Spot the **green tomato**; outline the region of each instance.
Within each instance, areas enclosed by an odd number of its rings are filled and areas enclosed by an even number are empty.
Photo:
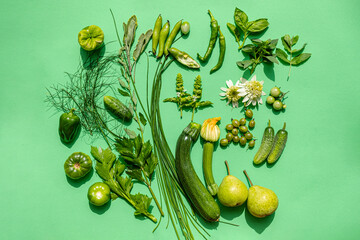
[[[281,92],[280,88],[276,87],[273,87],[270,91],[271,96],[273,96],[275,98],[279,97],[281,93]]]
[[[186,22],[182,22],[181,27],[181,32],[185,35],[187,35],[188,34],[190,30],[190,26],[189,22],[185,21]]]
[[[89,173],[92,168],[92,163],[91,159],[87,154],[80,152],[76,152],[71,155],[67,159],[64,164],[64,169],[67,176],[72,179],[78,179],[83,177],[88,173]]]
[[[268,96],[266,100],[267,104],[271,104],[270,105],[274,103],[275,102],[275,98],[272,96]]]
[[[280,100],[276,100],[273,104],[273,109],[274,109],[278,111],[282,109],[283,108],[283,104]]]
[[[88,51],[92,51],[99,48],[103,45],[104,39],[104,34],[100,27],[99,27],[95,25],[91,25],[84,28],[79,32],[78,37],[78,41],[80,45],[84,50]]]
[[[88,198],[91,204],[95,205],[96,206],[101,206],[107,203],[110,199],[111,198],[110,193],[110,189],[108,185],[104,183],[100,182],[96,182],[98,183],[95,183],[91,186],[90,187],[88,191]]]

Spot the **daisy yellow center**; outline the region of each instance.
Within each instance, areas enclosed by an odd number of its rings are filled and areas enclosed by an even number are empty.
[[[251,93],[255,98],[258,98],[262,96],[263,85],[260,82],[256,81],[249,81],[248,83],[247,81],[246,88],[247,92]]]
[[[226,92],[226,97],[230,100],[234,102],[238,101],[241,97],[239,95],[239,91],[238,93],[239,87],[235,86],[232,86],[228,88]]]

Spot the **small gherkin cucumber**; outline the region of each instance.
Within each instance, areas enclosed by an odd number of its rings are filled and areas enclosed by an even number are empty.
[[[285,121],[283,128],[278,131],[275,137],[273,146],[269,155],[267,159],[267,162],[270,164],[275,162],[278,160],[284,149],[287,141],[288,133],[285,129],[286,125],[286,123]]]
[[[119,100],[111,96],[104,96],[104,102],[105,108],[115,116],[124,121],[127,122],[131,121],[132,117],[133,117],[131,112],[128,107],[127,107]]]
[[[268,127],[266,127],[264,132],[262,140],[261,145],[253,160],[254,164],[259,164],[266,160],[266,159],[270,153],[273,145],[274,135],[274,130],[270,125],[270,121],[269,119]]]

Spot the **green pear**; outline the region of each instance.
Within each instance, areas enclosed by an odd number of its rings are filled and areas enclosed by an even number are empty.
[[[256,185],[253,185],[245,170],[244,171],[244,172],[248,179],[251,185],[249,189],[248,197],[247,202],[247,207],[250,213],[255,217],[261,218],[265,217],[274,213],[278,206],[278,199],[275,193],[271,190],[267,188]]]
[[[248,190],[245,184],[240,180],[234,176],[230,175],[228,165],[226,160],[225,162],[228,170],[228,174],[222,181],[219,187],[217,195],[219,200],[222,205],[229,207],[234,207],[242,205],[246,200],[248,196]]]

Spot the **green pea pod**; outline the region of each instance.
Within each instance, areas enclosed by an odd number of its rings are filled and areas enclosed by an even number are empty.
[[[207,61],[211,54],[215,45],[218,34],[218,23],[216,19],[215,19],[209,9],[208,12],[210,14],[211,20],[210,24],[211,28],[211,34],[209,44],[206,52],[203,58],[202,56],[201,58],[200,54],[197,55],[199,59],[199,60],[203,61]]]
[[[165,42],[169,33],[170,29],[170,25],[168,20],[164,25],[160,32],[159,43],[159,51],[157,57],[158,58],[162,57],[162,56],[164,52]]]
[[[175,48],[170,48],[169,51],[170,54],[180,63],[188,67],[189,68],[193,68],[195,69],[200,68],[200,65],[191,57],[185,52],[179,50]]]
[[[287,141],[288,133],[285,129],[286,125],[286,123],[285,122],[283,128],[279,130],[275,136],[273,146],[270,153],[267,158],[267,162],[270,164],[271,164],[277,161],[281,155],[285,147]]]
[[[211,70],[210,73],[212,73],[219,69],[222,66],[224,59],[226,47],[225,38],[221,31],[219,26],[219,41],[220,49],[220,53],[219,57],[218,62]]]
[[[165,43],[164,55],[167,57],[169,54],[168,50],[171,46],[177,34],[180,30],[182,22],[182,20],[178,21],[170,33],[170,34]]]
[[[81,126],[80,122],[80,118],[74,113],[75,109],[73,109],[75,108],[71,109],[69,113],[64,113],[60,116],[59,127],[59,133],[61,140],[65,143],[70,143],[74,141],[80,131]]]
[[[156,51],[159,39],[161,29],[162,25],[162,19],[161,14],[160,14],[157,19],[154,26],[152,40],[152,51],[154,55],[156,55]]]

